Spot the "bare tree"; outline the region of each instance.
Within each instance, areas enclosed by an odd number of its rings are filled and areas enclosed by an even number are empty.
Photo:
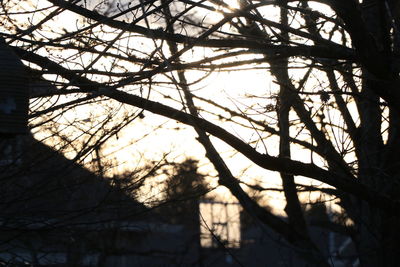
[[[399,114],[400,106],[398,54],[400,20],[397,1],[347,0],[295,1],[288,0],[242,1],[232,2],[219,0],[197,1],[103,1],[90,5],[83,1],[50,0],[21,2],[9,0],[1,3],[1,35],[23,61],[33,82],[43,81],[52,84],[31,92],[30,127],[36,131],[49,131],[54,127],[58,140],[67,140],[68,148],[75,148],[74,158],[83,160],[90,152],[133,122],[143,118],[143,112],[156,114],[192,127],[197,132],[194,136],[203,147],[207,158],[217,172],[220,185],[227,187],[250,215],[263,227],[271,228],[285,239],[300,254],[314,266],[329,266],[329,261],[310,237],[308,224],[304,217],[299,198],[300,189],[318,191],[335,197],[351,226],[338,224],[352,239],[356,246],[361,266],[397,266],[399,249],[399,159]],[[285,197],[288,220],[283,220],[250,197],[240,179],[233,174],[227,157],[216,148],[214,137],[220,140],[261,168],[280,173]],[[197,87],[210,76],[228,71],[235,75],[257,71],[265,69],[265,76],[273,77],[273,84],[260,93],[249,80],[241,92],[232,91],[215,99]],[[83,106],[95,108],[107,106],[98,125],[91,125],[79,114],[69,112]],[[328,185],[321,187],[300,186],[296,179],[300,176]],[[309,156],[293,159],[298,150]],[[275,152],[271,144],[279,139],[279,148]],[[73,131],[81,133],[73,140],[68,139]]]

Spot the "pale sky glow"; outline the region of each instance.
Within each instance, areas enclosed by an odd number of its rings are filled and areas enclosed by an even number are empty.
[[[205,174],[216,175],[204,156],[205,152],[201,145],[195,140],[196,134],[192,128],[144,111],[144,119],[137,118],[116,136],[112,137],[102,148],[102,154],[117,165],[112,171],[119,172],[140,166],[147,160],[159,160],[167,153],[171,159],[183,160],[186,156],[200,159],[200,171]],[[276,128],[276,118],[266,116],[268,105],[275,105],[275,99],[269,97],[277,91],[277,86],[268,73],[268,65],[259,63],[256,67],[252,65],[246,65],[219,72],[217,70],[204,80],[190,87],[192,91],[197,96],[209,99],[227,107],[247,113],[252,104],[259,114],[252,114],[252,118],[263,118],[269,126]],[[256,166],[247,159],[219,140],[212,138],[214,144],[226,161],[235,176],[247,183],[257,182],[264,187],[277,187],[281,182],[278,173],[264,170]],[[80,135],[84,131],[94,131],[91,126],[102,127],[90,118],[94,116],[99,120],[107,120],[107,115],[117,104],[95,104],[70,110],[58,118],[58,122],[65,125],[77,125],[66,129],[63,133],[69,136]],[[221,123],[216,116],[200,111],[201,116],[213,122],[247,142],[261,139],[265,141],[251,144],[263,153],[267,150],[270,155],[277,156],[279,139],[275,137],[266,138],[266,132],[252,130],[253,125],[242,119],[236,120],[250,128],[246,129],[235,124],[227,122]],[[145,55],[151,53],[161,42],[139,37],[132,34],[122,33],[115,42],[121,47],[127,47],[125,54]],[[44,29],[48,36],[54,36],[54,32],[75,31],[80,23],[89,24],[71,12],[64,12],[56,17],[52,26]],[[178,91],[172,86],[156,85],[150,92],[150,99],[168,104],[178,109],[183,108],[180,104],[164,96],[180,99]],[[140,67],[128,62],[118,63],[120,67],[114,67],[112,58],[103,57],[94,64],[94,68],[102,71],[125,72],[137,72]],[[57,52],[65,58],[66,54],[71,59],[75,59],[76,65],[70,67],[80,69],[91,66],[94,59],[90,54],[78,55],[73,50],[61,50]],[[190,62],[203,59],[216,49],[198,48],[184,53],[181,57],[182,62]],[[274,192],[267,192],[268,204],[274,207],[276,212],[282,212],[284,203],[282,194]],[[195,14],[204,18],[204,24],[214,24],[223,18],[222,13],[203,11]],[[106,25],[96,29],[92,32],[105,40],[112,40],[117,36]],[[259,55],[246,54],[213,62],[215,64],[226,63],[263,57]],[[292,154],[294,159],[306,162],[311,162],[311,154],[300,149],[293,149]],[[278,9],[270,6],[266,6],[258,9],[267,19],[274,20],[278,14]],[[113,120],[121,120],[126,113],[140,112],[137,108],[124,106],[113,115]],[[190,70],[184,73],[190,83],[208,74],[204,71]],[[126,88],[135,94],[147,95],[148,90],[137,85],[131,85]],[[199,106],[211,112],[216,108],[195,98],[195,103],[203,103]],[[171,53],[164,47],[156,52],[167,59]],[[35,129],[36,136],[41,139],[51,132]],[[35,8],[43,8],[49,6],[48,1],[40,0]],[[229,199],[226,189],[220,188],[216,191],[221,194],[223,199]],[[38,21],[42,19],[37,13],[34,17],[27,15],[23,19]],[[75,96],[57,98],[58,103],[71,101]],[[304,70],[292,71],[293,79],[304,74]],[[160,75],[153,80],[159,82],[171,81]],[[96,75],[97,80],[107,82],[107,76]],[[230,1],[230,7],[239,8],[238,1]],[[292,128],[293,133],[309,138],[305,132],[297,132]],[[315,154],[312,160],[319,165],[323,164]],[[308,179],[297,178],[297,182],[308,183]],[[151,24],[151,28],[158,28],[161,22]],[[75,152],[70,150],[67,156],[72,158]],[[93,8],[97,5],[95,1],[88,1]],[[105,47],[97,46],[95,50],[102,51]],[[157,196],[158,193],[156,189],[151,195]],[[227,9],[220,8],[221,11],[231,12]],[[110,48],[107,52],[117,52]],[[322,5],[314,6],[320,10]],[[146,25],[142,20],[139,24]],[[258,96],[252,99],[248,96]],[[229,114],[222,113],[229,118]],[[178,74],[172,73],[175,78]],[[234,69],[246,69],[240,71]]]

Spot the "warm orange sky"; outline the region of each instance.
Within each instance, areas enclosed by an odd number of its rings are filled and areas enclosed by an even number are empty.
[[[117,171],[134,168],[138,165],[145,163],[143,159],[152,160],[158,160],[166,153],[170,153],[171,158],[177,158],[192,157],[200,159],[200,171],[207,174],[215,175],[213,169],[205,158],[203,149],[195,139],[196,135],[192,129],[174,122],[169,122],[162,128],[154,131],[154,127],[164,123],[167,119],[145,112],[145,118],[137,120],[121,132],[118,137],[104,147],[103,154],[115,159],[118,165]],[[244,71],[216,72],[204,81],[195,85],[191,88],[196,95],[212,99],[218,103],[232,108],[239,107],[244,110],[248,101],[253,101],[246,96],[246,92],[255,95],[266,95],[273,91],[275,86],[272,79],[268,74],[266,66],[256,66],[262,68]],[[235,176],[246,182],[252,183],[255,179],[264,187],[272,187],[281,182],[278,173],[263,170],[253,164],[243,156],[234,153],[231,148],[220,141],[213,139],[217,148],[221,153]],[[246,141],[254,140],[258,138],[255,131],[239,129],[236,125],[225,123],[223,127]],[[77,19],[71,12],[66,12],[57,18],[56,23],[69,30],[75,29]],[[73,122],[73,116],[83,119],[104,110],[94,106],[80,109],[74,113],[69,113],[70,118],[64,118]],[[271,155],[277,155],[278,138],[270,138],[263,143],[258,143],[258,150],[263,151],[264,144]],[[202,58],[207,54],[207,50],[199,48],[193,51],[189,51],[182,56],[182,60],[193,60]],[[270,199],[270,205],[283,209],[282,194],[269,193]],[[145,41],[139,38],[128,40],[136,43],[139,48],[141,44],[143,48],[151,50],[152,40]],[[293,158],[306,161],[309,156],[301,150],[293,151]],[[162,102],[168,101],[155,93],[152,93],[153,99]],[[188,80],[195,80],[199,77],[193,72],[187,73]],[[48,5],[47,1],[38,1],[39,5],[37,9]],[[107,59],[99,61],[98,65],[107,65]],[[205,115],[217,124],[221,123],[215,118]],[[218,14],[214,17],[208,16],[210,21],[218,19]],[[89,63],[91,59],[84,57],[80,59]],[[170,129],[178,127],[185,130],[175,131]],[[139,143],[134,141],[146,135]],[[36,16],[32,19],[40,20],[40,16]],[[236,6],[236,1],[232,1],[232,6]],[[129,66],[130,70],[134,71],[135,67]],[[219,193],[227,191],[220,188]],[[275,122],[271,119],[271,127]],[[129,39],[122,39],[122,43]],[[41,138],[42,132],[37,136]],[[163,90],[161,87],[155,90]],[[266,102],[259,105],[267,105]],[[126,109],[134,109],[132,106]],[[302,179],[298,180],[302,182],[306,180]]]

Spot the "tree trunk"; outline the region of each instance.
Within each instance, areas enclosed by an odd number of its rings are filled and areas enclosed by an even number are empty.
[[[356,99],[360,117],[360,133],[359,138],[356,142],[356,152],[358,160],[358,179],[364,184],[397,199],[398,192],[398,176],[393,165],[398,165],[396,158],[398,154],[397,127],[392,124],[398,122],[398,114],[392,112],[386,145],[382,137],[382,112],[380,104],[380,98],[373,92],[378,92],[388,86],[385,82],[377,79],[367,71],[363,69],[363,82],[360,96]],[[398,266],[397,260],[400,249],[398,225],[400,221],[398,214],[383,211],[363,201],[359,201],[355,224],[356,224],[356,234],[354,238],[358,252],[361,266]],[[364,0],[362,14],[369,32],[374,39],[377,48],[383,58],[390,60],[392,51],[390,37],[390,20],[385,1]],[[392,72],[388,76],[396,76],[395,69],[390,66]]]

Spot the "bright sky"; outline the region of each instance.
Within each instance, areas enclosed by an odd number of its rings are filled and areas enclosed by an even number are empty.
[[[204,159],[204,150],[195,139],[196,135],[193,130],[185,126],[155,115],[145,112],[145,118],[137,120],[127,127],[105,147],[102,153],[115,160],[119,164],[117,171],[135,168],[149,160],[160,160],[164,154],[169,153],[169,157],[182,160],[186,157],[192,157],[200,159],[200,171],[214,177],[215,173],[207,160]],[[267,95],[274,90],[274,84],[266,69],[261,68],[238,72],[223,72],[215,73],[205,80],[192,88],[197,95],[206,97],[226,106],[234,107],[240,104],[243,109],[248,101],[253,101],[246,97],[245,92],[260,96]],[[257,181],[264,187],[273,187],[281,182],[278,173],[263,170],[239,154],[234,154],[231,148],[219,140],[213,139],[217,148],[225,158],[234,175],[244,181],[250,183]],[[80,109],[78,113],[71,113],[65,114],[64,119],[72,122],[77,117],[83,122],[82,127],[86,127],[84,123],[96,123],[88,121],[91,115],[105,110],[96,108]],[[254,131],[245,131],[233,124],[224,124],[227,130],[236,134],[246,141],[256,139]],[[70,12],[66,12],[58,18],[61,26],[69,30],[75,29],[77,19]],[[284,205],[282,194],[270,193],[268,195],[268,204],[276,208],[277,212],[282,210]],[[277,138],[271,138],[264,144],[258,143],[258,149],[263,152],[265,146],[270,154],[277,155]],[[204,48],[196,51],[186,53],[181,59],[189,59],[200,58],[207,52]],[[299,150],[293,153],[294,159],[303,159],[310,156]],[[137,42],[140,47],[146,46],[146,41],[137,37],[133,40],[129,38],[129,42]],[[48,5],[47,1],[41,0],[36,8],[41,8]],[[99,61],[98,65],[107,67],[109,63],[107,59]],[[197,80],[197,75],[188,73],[188,79]],[[227,194],[226,189],[219,188],[218,192],[222,195]],[[208,15],[210,21],[219,19],[221,17]],[[82,62],[90,62],[90,58],[81,58]],[[88,1],[91,5],[95,6],[95,1]],[[164,127],[154,130],[159,124]],[[308,182],[304,179],[299,179],[299,182]],[[165,103],[165,99],[160,98],[160,101]],[[240,100],[240,102],[235,102],[230,99]],[[115,115],[116,119],[123,114]],[[271,118],[271,126],[275,123]],[[157,191],[152,193],[157,196]],[[231,1],[233,7],[235,1]],[[38,21],[41,17],[35,17]],[[127,38],[122,42],[128,42]],[[173,129],[180,127],[178,131]],[[134,142],[140,138],[140,142]]]

